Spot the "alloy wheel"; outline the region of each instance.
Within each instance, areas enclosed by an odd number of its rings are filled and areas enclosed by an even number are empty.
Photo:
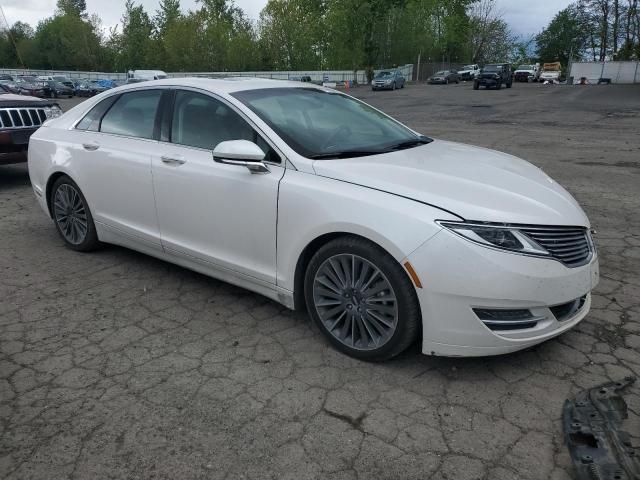
[[[393,287],[382,271],[371,262],[359,256],[351,254],[338,254],[329,258],[321,264],[314,277],[313,286],[314,307],[325,328],[330,334],[347,347],[359,350],[371,350],[380,348],[392,338],[398,325],[398,302]]]
[[[88,222],[87,213],[83,202],[79,192],[71,184],[62,183],[55,192],[53,205],[55,220],[65,240],[74,245],[80,245],[85,240],[88,230]]]

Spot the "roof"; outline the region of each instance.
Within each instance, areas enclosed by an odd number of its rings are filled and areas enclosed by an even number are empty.
[[[314,88],[315,86],[306,82],[266,79],[251,77],[233,77],[217,79],[190,77],[183,78],[171,78],[159,80],[151,80],[139,83],[124,85],[117,88],[120,90],[140,88],[142,86],[184,86],[198,88],[217,92],[230,93],[241,91],[268,88]]]

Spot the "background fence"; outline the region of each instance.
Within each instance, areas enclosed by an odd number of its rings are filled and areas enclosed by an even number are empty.
[[[366,74],[364,70],[353,71],[343,70],[335,70],[331,71],[265,71],[243,72],[166,72],[170,78],[193,77],[217,78],[234,77],[251,77],[286,80],[292,77],[307,75],[311,77],[312,81],[320,82],[327,78],[331,82],[356,81],[361,84],[367,84]],[[126,73],[120,72],[57,71],[45,70],[0,69],[0,74],[19,75],[25,74],[41,76],[48,75],[62,75],[72,79],[89,79],[93,80],[102,79],[126,80]],[[396,68],[410,81],[413,77],[414,64],[408,64]]]
[[[640,62],[625,61],[613,62],[576,62],[572,63],[569,76],[573,77],[574,83],[577,83],[582,77],[586,77],[591,83],[595,83],[601,78],[610,78],[612,83],[640,83]]]

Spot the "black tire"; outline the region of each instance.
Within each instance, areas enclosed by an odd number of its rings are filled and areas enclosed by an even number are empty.
[[[349,235],[335,239],[326,244],[317,251],[311,259],[306,269],[304,283],[304,294],[308,312],[318,327],[336,349],[352,357],[367,361],[383,361],[398,355],[408,348],[417,338],[421,325],[421,312],[414,285],[403,268],[398,262],[379,246],[363,238]],[[365,350],[354,348],[344,344],[330,332],[321,319],[314,302],[314,282],[317,272],[329,258],[343,254],[359,256],[380,270],[390,284],[397,301],[397,323],[394,332],[383,345],[377,348]]]
[[[479,90],[479,83],[476,81],[474,81],[473,88],[475,90]]]
[[[392,90],[395,91],[396,89],[396,82],[393,82],[392,86]]]
[[[502,82],[498,82],[496,86],[496,89],[499,90],[500,90],[502,86]]]
[[[506,85],[507,88],[512,88],[512,82],[508,82]]]
[[[445,79],[445,85],[448,85],[449,83],[449,79],[447,79],[449,78]]]
[[[79,187],[72,179],[65,175],[57,179],[51,189],[49,201],[53,219],[57,229],[66,246],[71,249],[76,251],[87,252],[97,249],[101,245],[98,239],[94,221],[87,202]],[[71,187],[78,193],[80,201],[84,209],[86,216],[87,229],[82,241],[78,243],[73,243],[66,238],[56,214],[54,201],[58,190],[65,185]]]

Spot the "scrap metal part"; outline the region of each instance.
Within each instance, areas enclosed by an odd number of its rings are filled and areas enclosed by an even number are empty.
[[[574,400],[566,400],[563,409],[563,422],[565,439],[576,470],[578,480],[640,480],[640,449],[632,445],[630,435],[621,429],[623,421],[628,417],[626,401],[617,393],[636,381],[636,377],[628,377],[621,381],[608,383],[579,393]]]

